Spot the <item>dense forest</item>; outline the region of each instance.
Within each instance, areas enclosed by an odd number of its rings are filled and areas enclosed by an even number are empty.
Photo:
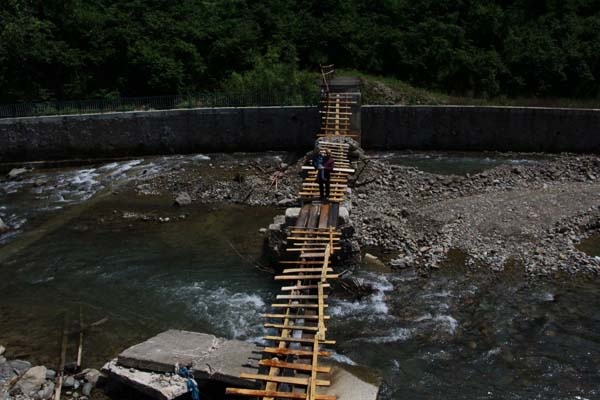
[[[480,97],[499,96],[550,96],[597,98],[600,92],[600,0],[189,0],[2,0],[0,7],[0,102],[192,93],[213,90],[280,90],[287,86],[300,90],[312,84],[320,63],[333,63],[338,67],[397,78],[415,85],[447,93]]]

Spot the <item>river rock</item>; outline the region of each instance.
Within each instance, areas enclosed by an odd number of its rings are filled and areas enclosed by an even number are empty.
[[[192,202],[191,196],[186,192],[182,192],[177,195],[177,196],[174,203],[176,206],[186,206],[191,204]]]
[[[394,269],[405,269],[409,267],[408,263],[402,259],[395,259],[390,262],[391,267]]]
[[[63,385],[64,387],[68,388],[72,388],[75,386],[76,382],[75,378],[73,376],[69,376],[64,380]]]
[[[83,387],[82,390],[82,394],[85,396],[90,396],[91,392],[93,388],[93,386],[90,382],[86,382]]]
[[[95,369],[89,369],[91,370],[87,371],[84,377],[85,381],[89,383],[94,386],[95,386],[98,381],[100,377],[100,371],[99,371]]]
[[[53,381],[56,377],[56,373],[55,371],[51,369],[47,369],[46,372],[46,379],[51,380]]]
[[[18,380],[13,389],[12,392],[19,391],[26,395],[32,395],[38,392],[41,388],[45,381],[46,377],[46,368],[43,366],[37,366],[31,368],[26,371],[22,377]]]
[[[21,360],[13,360],[8,363],[12,369],[13,368],[18,374],[20,374],[32,367],[31,363],[27,361]]]
[[[5,224],[3,220],[0,217],[0,234],[7,232],[10,228],[9,226]],[[2,354],[1,352],[0,354]]]
[[[8,173],[8,177],[11,179],[14,179],[23,174],[27,172],[27,169],[25,168],[14,168]]]
[[[5,352],[6,350],[4,346],[0,345],[0,356],[2,356]],[[1,219],[0,221],[1,223]]]
[[[51,399],[54,392],[55,386],[56,385],[52,382],[46,382],[34,397],[37,400],[47,400]]]
[[[277,202],[277,205],[282,206],[288,206],[293,205],[296,203],[296,199],[293,197],[287,197]]]
[[[363,258],[363,262],[368,265],[379,269],[385,269],[385,264],[377,257],[367,252]]]

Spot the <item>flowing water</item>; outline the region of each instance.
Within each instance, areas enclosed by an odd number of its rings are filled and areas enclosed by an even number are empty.
[[[128,161],[101,166],[40,172],[18,183],[3,183],[0,216],[18,229],[0,239],[0,342],[7,347],[10,357],[17,356],[50,365],[56,364],[64,313],[68,311],[73,325],[82,307],[85,323],[108,318],[107,322],[89,331],[84,348],[84,363],[97,367],[126,347],[168,328],[189,329],[252,342],[264,334],[259,314],[268,310],[268,305],[279,289],[270,276],[254,268],[261,254],[262,238],[258,233],[281,209],[226,205],[193,205],[179,210],[171,206],[170,199],[159,196],[138,197],[124,191],[114,196],[110,191],[133,176],[163,169],[182,159]],[[358,301],[331,298],[329,336],[337,340],[334,358],[342,364],[361,364],[375,369],[382,379],[382,399],[600,399],[600,283],[591,281],[560,278],[532,283],[524,281],[517,270],[494,275],[465,269],[458,258],[427,278],[415,276],[410,270],[402,273],[360,269],[356,276],[377,288],[373,295]],[[141,214],[169,218],[168,224],[140,220]]]

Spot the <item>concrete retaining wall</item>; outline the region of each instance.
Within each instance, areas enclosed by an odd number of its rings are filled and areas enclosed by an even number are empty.
[[[315,107],[250,107],[236,108],[194,109],[67,116],[0,119],[0,161],[21,161],[130,156],[177,153],[288,150],[305,150],[311,148],[319,125],[319,116]]]
[[[539,152],[572,152],[591,153],[600,151],[600,110],[500,107],[442,106],[362,106],[362,143],[365,148],[378,149],[453,150],[477,150]]]
[[[307,150],[311,147],[320,122],[316,107],[249,107],[136,112],[70,116],[0,119],[0,162],[132,156],[178,153],[286,150]],[[587,153],[600,152],[600,110],[450,106],[363,106],[361,110],[363,146],[368,149],[461,150],[480,150],[554,152],[566,151]]]

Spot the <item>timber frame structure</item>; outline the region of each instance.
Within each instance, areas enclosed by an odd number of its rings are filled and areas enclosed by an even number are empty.
[[[277,301],[271,305],[272,313],[264,314],[266,321],[264,326],[273,332],[263,338],[271,344],[263,348],[263,358],[259,362],[259,374],[243,373],[240,377],[255,381],[260,389],[227,388],[226,394],[250,397],[263,400],[288,399],[319,400],[337,400],[336,395],[320,393],[320,388],[330,386],[328,377],[331,367],[320,364],[320,359],[331,354],[323,348],[336,344],[328,337],[326,324],[331,319],[326,313],[330,280],[338,278],[332,266],[332,257],[340,248],[341,232],[338,228],[339,203],[344,201],[348,186],[348,179],[354,172],[348,156],[349,144],[344,141],[345,137],[355,138],[360,136],[350,131],[351,105],[354,101],[351,93],[330,93],[327,79],[334,73],[333,66],[326,66],[321,68],[325,86],[320,105],[321,125],[316,145],[319,150],[328,149],[336,162],[331,177],[331,190],[329,202],[325,203],[315,200],[318,196],[317,172],[311,164],[302,167],[306,175],[299,193],[300,200],[304,203],[295,226],[288,233],[286,251],[295,256],[293,261],[281,261],[282,272],[273,279],[282,282],[281,292],[276,297]]]

